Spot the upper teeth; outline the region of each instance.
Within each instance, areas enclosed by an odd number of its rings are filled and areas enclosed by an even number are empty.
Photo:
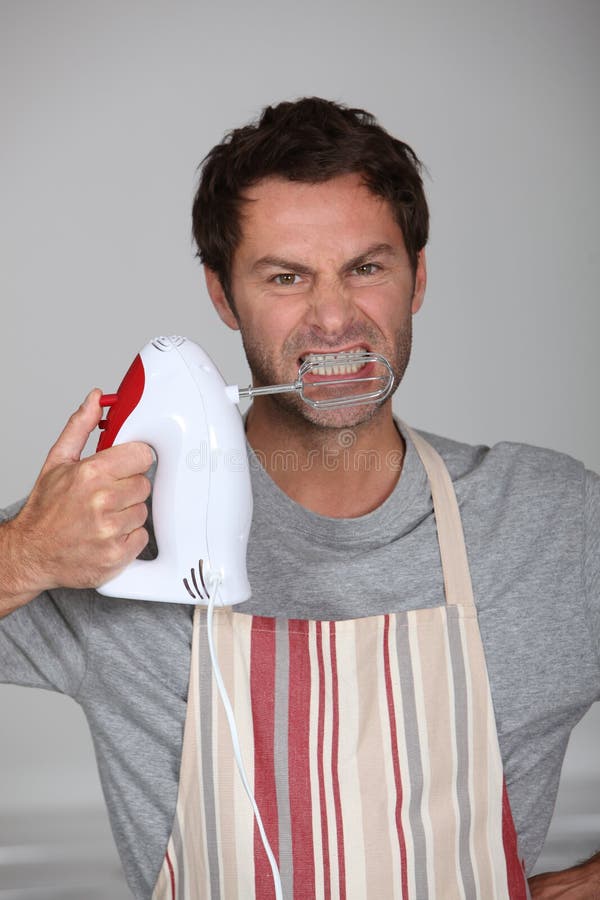
[[[302,361],[311,363],[311,370],[314,374],[321,375],[344,374],[355,374],[365,363],[359,358],[365,355],[366,351],[361,348],[354,350],[337,353],[323,354],[308,354]]]

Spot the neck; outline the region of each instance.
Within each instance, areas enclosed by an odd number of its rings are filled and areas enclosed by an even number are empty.
[[[341,427],[316,426],[297,415],[287,413],[270,402],[270,397],[255,401],[248,413],[246,429],[248,440],[268,474],[289,497],[311,511],[333,518],[352,518],[364,515],[381,505],[393,490],[400,476],[405,450],[404,442],[394,423],[390,401],[380,407],[371,419],[355,426]]]

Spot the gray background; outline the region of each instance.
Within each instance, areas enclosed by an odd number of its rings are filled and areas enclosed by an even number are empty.
[[[600,472],[600,446],[597,410],[599,309],[597,298],[600,140],[598,122],[600,4],[595,0],[526,0],[498,2],[333,2],[193,3],[0,0],[0,280],[2,304],[2,455],[0,505],[26,493],[62,423],[93,385],[112,391],[140,346],[156,333],[185,333],[207,347],[229,380],[248,383],[237,335],[227,332],[211,309],[190,241],[190,205],[198,162],[227,129],[250,119],[267,103],[313,93],[368,108],[394,133],[412,144],[427,165],[433,229],[429,252],[430,284],[425,306],[416,318],[414,358],[395,401],[396,411],[412,424],[465,441],[521,440],[567,451]],[[80,710],[63,697],[9,687],[0,690],[0,898],[126,898],[104,813],[90,742]],[[600,845],[597,755],[600,716],[596,708],[576,730],[565,767],[559,804],[541,865],[564,865]]]

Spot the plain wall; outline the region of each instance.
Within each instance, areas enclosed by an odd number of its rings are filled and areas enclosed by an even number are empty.
[[[600,131],[598,121],[600,6],[596,0],[509,0],[505,2],[316,2],[117,2],[5,0],[0,5],[0,197],[0,247],[2,423],[1,506],[27,493],[61,425],[93,385],[113,391],[137,350],[156,333],[183,333],[204,344],[229,380],[247,384],[248,374],[237,335],[227,331],[210,306],[190,237],[190,209],[198,162],[227,129],[244,123],[268,103],[314,94],[367,108],[393,133],[411,144],[427,166],[426,184],[432,210],[428,295],[415,321],[414,357],[394,403],[399,414],[413,425],[465,441],[490,444],[505,439],[546,445],[573,455],[600,471],[598,408],[600,311],[597,300]],[[10,687],[0,690],[0,797],[4,810],[102,803],[91,746],[80,711],[66,699]],[[565,769],[564,789],[594,769],[600,725],[597,711],[579,728],[576,754]]]

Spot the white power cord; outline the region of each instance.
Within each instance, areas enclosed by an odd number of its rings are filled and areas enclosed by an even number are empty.
[[[212,573],[209,577],[211,589],[207,610],[207,627],[209,650],[213,671],[219,693],[226,713],[237,766],[244,788],[251,802],[263,845],[271,867],[274,883],[276,900],[283,900],[281,878],[275,858],[265,832],[261,816],[244,768],[238,734],[233,711],[226,690],[218,663],[213,638],[213,613],[221,581],[218,575]]]

